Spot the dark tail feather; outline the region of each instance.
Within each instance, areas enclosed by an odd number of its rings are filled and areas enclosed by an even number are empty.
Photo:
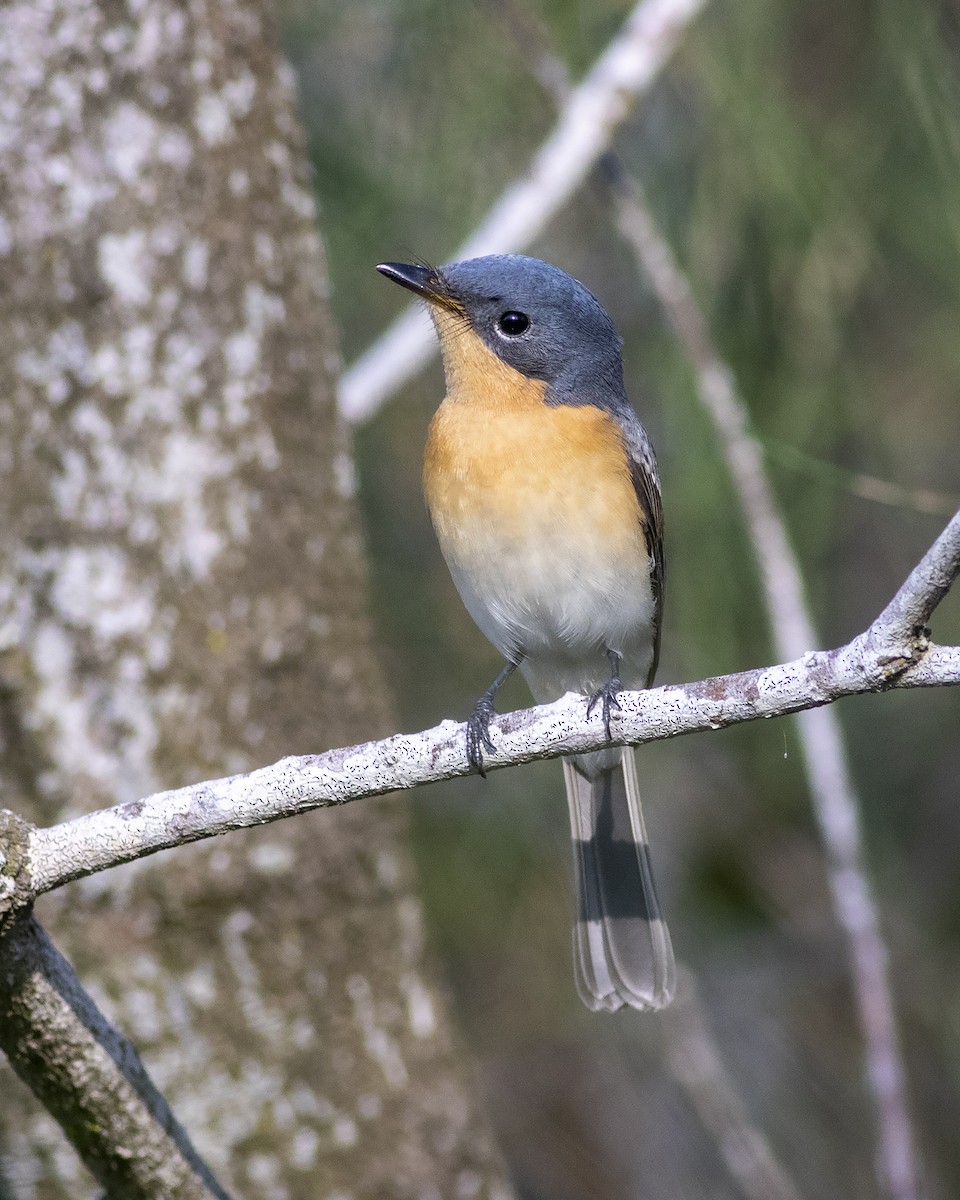
[[[591,1010],[615,1010],[627,1005],[639,1009],[658,1009],[668,1005],[675,991],[676,973],[670,937],[657,900],[642,813],[633,750],[606,751],[562,762],[571,818],[578,908],[574,934],[575,967],[578,993]],[[621,761],[608,765],[616,754]]]

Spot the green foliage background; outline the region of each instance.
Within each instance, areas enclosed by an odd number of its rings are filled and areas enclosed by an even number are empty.
[[[950,2],[716,0],[688,33],[660,81],[617,137],[616,149],[639,178],[692,283],[764,441],[824,645],[846,640],[876,614],[946,519],[857,497],[855,475],[863,472],[903,486],[960,496],[960,15]],[[662,1057],[662,1016],[593,1017],[578,1007],[570,967],[567,821],[556,763],[430,789],[415,802],[417,852],[434,936],[522,1195],[527,1198],[732,1197],[740,1194]],[[655,859],[679,958],[696,973],[711,1027],[746,1104],[805,1197],[875,1196],[869,1114],[843,946],[834,924],[791,722],[773,722],[648,748],[641,756]],[[288,51],[298,71],[346,360],[355,357],[397,313],[403,298],[372,270],[377,261],[417,256],[443,262],[553,125],[553,106],[533,77],[516,27],[532,27],[579,79],[620,26],[629,8],[612,0],[479,0],[456,4],[433,0],[288,0],[280,6]],[[960,873],[960,695],[945,691],[847,700],[840,712],[861,793],[872,870],[881,901],[930,1197],[960,1195]],[[530,250],[581,277],[607,305],[626,340],[628,389],[660,452],[668,530],[668,591],[661,682],[701,677],[772,660],[755,564],[711,428],[693,392],[690,370],[614,227],[602,188],[593,180]],[[443,381],[436,365],[356,436],[382,652],[405,729],[465,715],[499,664],[461,608],[433,540],[419,494],[419,451]],[[960,600],[950,596],[935,619],[937,640],[960,642]],[[510,708],[528,702],[518,682],[503,699]]]

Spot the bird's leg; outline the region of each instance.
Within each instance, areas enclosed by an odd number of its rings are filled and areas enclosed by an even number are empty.
[[[493,702],[498,690],[515,671],[520,661],[519,657],[516,661],[508,661],[488,689],[479,697],[467,722],[466,741],[466,750],[469,763],[484,777],[483,754],[484,749],[492,752],[496,749],[489,736],[489,728],[490,722],[495,713]]]
[[[613,710],[620,711],[621,706],[618,700],[618,693],[621,689],[620,669],[621,657],[616,651],[608,649],[607,654],[611,669],[611,678],[589,700],[586,713],[588,720],[596,704],[601,702],[603,719],[607,739],[612,741],[611,726],[611,714]]]

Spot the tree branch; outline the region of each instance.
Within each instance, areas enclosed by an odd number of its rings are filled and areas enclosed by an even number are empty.
[[[312,755],[291,757],[257,771],[166,792],[91,813],[52,827],[28,831],[26,850],[20,856],[21,896],[35,896],[68,882],[171,847],[328,806],[468,774],[463,725],[446,720],[434,729]],[[643,692],[622,692],[614,729],[614,742],[634,745],[818,707],[845,696],[888,689],[960,684],[960,647],[932,646],[916,625],[927,619],[960,569],[960,516],[958,512],[885,609],[866,631],[835,651],[806,652],[794,661],[683,685],[672,685]],[[555,703],[505,715],[496,723],[497,750],[487,760],[489,770],[604,747],[603,718],[586,719],[583,697],[570,694]]]
[[[519,250],[529,245],[582,183],[639,97],[648,89],[671,54],[685,28],[703,8],[707,0],[642,0],[578,87],[571,92],[552,131],[533,158],[527,172],[504,190],[483,221],[452,257],[460,259]],[[340,412],[354,424],[370,418],[389,397],[419,373],[437,351],[432,329],[417,306],[412,306],[342,375],[339,391]]]
[[[718,1053],[701,1004],[693,974],[681,966],[676,998],[664,1015],[663,1026],[667,1059],[675,1079],[680,1083],[698,1114],[703,1125],[710,1133],[732,1177],[747,1200],[801,1200],[800,1194],[778,1160],[763,1133],[752,1121],[748,1109],[738,1093],[735,1081],[728,1072]]]
[[[0,958],[0,1044],[15,1070],[66,1131],[82,1160],[114,1200],[229,1200],[193,1146],[148,1075],[133,1045],[111,1026],[82,987],[73,969],[30,913],[23,913],[5,927]]]

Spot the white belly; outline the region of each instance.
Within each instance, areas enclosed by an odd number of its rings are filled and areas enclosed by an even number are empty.
[[[492,530],[485,564],[465,564],[448,558],[451,574],[466,607],[481,630],[507,659],[524,655],[523,671],[537,700],[552,699],[570,690],[593,691],[609,678],[608,648],[624,658],[623,677],[625,686],[644,687],[652,658],[654,604],[647,559],[619,563],[586,547],[565,546],[555,536],[525,545],[501,545]]]

